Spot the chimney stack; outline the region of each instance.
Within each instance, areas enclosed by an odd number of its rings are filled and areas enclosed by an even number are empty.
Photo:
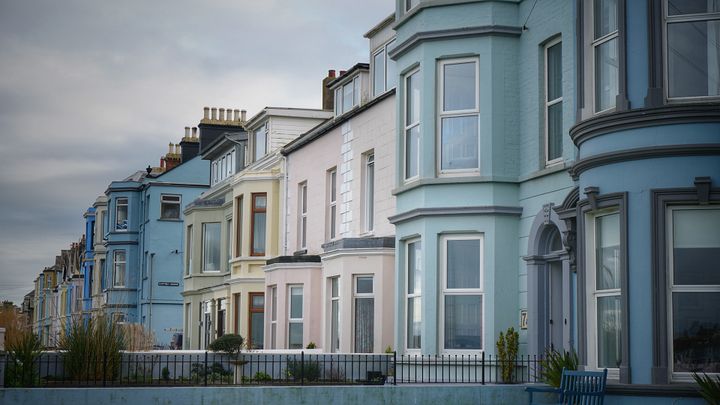
[[[224,121],[225,119],[225,108],[219,108],[219,119],[220,121]]]
[[[332,69],[328,71],[328,76],[322,80],[322,110],[332,111],[334,108],[334,92],[328,88],[328,84],[335,79],[336,75],[336,71]]]
[[[197,139],[197,132],[198,128],[196,127],[192,127],[192,139]]]
[[[186,138],[190,138],[190,127],[185,126],[187,127],[185,127],[185,132],[184,139]]]

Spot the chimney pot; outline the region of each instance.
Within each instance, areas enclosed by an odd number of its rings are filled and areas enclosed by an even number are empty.
[[[232,109],[230,108],[226,108],[226,121],[232,121]]]
[[[184,134],[185,138],[191,137],[190,136],[190,127],[187,127],[186,125],[185,130],[185,136]]]
[[[240,117],[239,116],[239,111],[238,109],[234,109],[233,112],[233,121],[239,121]]]
[[[328,77],[334,78],[336,75],[336,71],[334,69],[330,69],[329,71],[328,69]]]
[[[211,107],[211,119],[213,120],[217,120],[217,108],[213,107],[212,109]]]
[[[175,153],[178,155],[182,154],[181,153],[181,148],[179,144],[175,144]]]
[[[204,107],[203,110],[203,119],[209,119],[209,107]]]
[[[224,121],[225,119],[225,109],[223,108],[219,108],[219,119],[220,121]]]
[[[192,137],[193,139],[197,139],[197,127],[192,127]]]
[[[340,70],[339,75],[340,76],[341,76],[345,75],[347,71],[345,70]]]
[[[242,122],[246,122],[246,112],[247,114],[246,109],[245,111],[244,109],[240,111],[241,115],[241,120]]]
[[[173,144],[171,141],[169,144],[168,152],[169,154],[173,153]]]

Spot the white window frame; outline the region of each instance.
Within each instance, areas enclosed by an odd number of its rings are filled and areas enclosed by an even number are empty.
[[[114,226],[115,231],[123,232],[127,232],[129,227],[129,197],[117,197],[115,203],[115,228]],[[121,206],[125,206],[126,217],[125,221],[126,223],[124,229],[119,226],[118,219],[118,215]]]
[[[674,230],[673,215],[673,211],[680,210],[719,210],[720,206],[715,204],[701,206],[697,205],[678,205],[668,206],[666,210],[666,224],[667,229],[666,234],[667,268],[667,284],[666,289],[667,309],[667,337],[668,341],[667,348],[669,375],[672,382],[694,382],[691,372],[675,372],[674,367],[673,344],[673,303],[672,294],[675,292],[694,292],[699,293],[712,292],[710,293],[720,292],[720,285],[674,285],[674,265],[673,236]],[[710,376],[718,376],[720,373],[705,373]]]
[[[330,304],[327,312],[330,314],[329,320],[330,342],[329,346],[330,352],[334,353],[340,351],[340,344],[342,333],[342,329],[340,301],[340,276],[328,277],[329,284],[328,291],[329,289]],[[338,319],[337,330],[335,330],[332,323],[333,319],[332,312],[333,303],[337,303],[337,315]],[[336,283],[337,296],[334,294],[333,287],[333,283]],[[335,340],[338,342],[338,347],[333,347]]]
[[[597,102],[597,93],[598,79],[596,69],[597,65],[596,56],[596,49],[602,45],[611,41],[617,38],[618,42],[617,51],[618,49],[618,64],[620,57],[619,33],[620,27],[620,14],[619,9],[620,3],[618,3],[618,10],[616,10],[618,21],[616,30],[596,39],[595,36],[595,5],[597,0],[592,0],[590,8],[590,20],[591,28],[589,31],[591,34],[590,40],[591,56],[591,68],[592,76],[591,95],[592,115],[601,114],[615,110],[617,106],[617,100],[609,107],[603,110],[598,110],[599,106]],[[619,84],[619,78],[621,67],[618,65],[618,92],[620,91]]]
[[[403,86],[404,90],[403,105],[403,146],[403,177],[405,184],[419,179],[421,170],[422,142],[422,134],[420,125],[422,113],[422,87],[417,101],[420,111],[416,121],[408,123],[407,121],[408,115],[408,103],[410,99],[408,83],[408,80],[418,73],[416,79],[420,80],[422,79],[420,75],[421,71],[419,67],[406,73],[403,77]],[[417,158],[416,175],[408,177],[408,156],[407,145],[408,135],[414,127],[418,127],[420,132],[419,137],[417,151]]]
[[[253,161],[258,161],[268,153],[268,142],[269,138],[268,133],[268,122],[266,121],[261,125],[253,131],[252,141],[253,145],[252,152],[253,150]],[[264,150],[262,155],[257,154],[259,153],[258,147],[257,136],[260,131],[264,132],[265,139],[264,144]]]
[[[270,336],[270,349],[277,349],[277,342],[276,344],[277,337],[277,297],[277,285],[272,285],[274,286],[270,286],[270,290],[271,302],[270,300],[271,308]]]
[[[226,239],[226,259],[223,263],[225,266],[228,273],[231,269],[230,261],[232,257],[233,243],[232,233],[233,227],[233,221],[232,217],[226,217],[226,233],[225,231]]]
[[[336,239],[338,235],[337,228],[338,211],[337,208],[337,167],[329,169],[326,173],[326,190],[327,200],[326,207],[327,205],[326,232],[326,240],[330,241]]]
[[[353,308],[352,325],[352,343],[353,353],[357,352],[356,332],[357,324],[357,320],[355,315],[355,311],[357,307],[357,300],[371,298],[373,299],[373,308],[375,308],[375,278],[374,274],[355,274],[353,277],[353,297],[352,304]],[[372,282],[372,293],[360,293],[357,291],[358,283],[358,279],[370,278]],[[375,345],[375,339],[373,335],[373,347]],[[375,321],[375,315],[373,312],[372,316]],[[369,352],[366,353],[373,353],[374,348]],[[372,334],[375,335],[375,326]],[[374,321],[372,325],[375,325]]]
[[[586,273],[587,309],[587,331],[586,335],[587,349],[587,361],[588,369],[595,370],[599,370],[598,363],[598,352],[599,348],[597,330],[596,332],[597,318],[597,298],[618,296],[622,300],[622,288],[601,290],[599,293],[596,289],[596,226],[597,219],[601,217],[615,214],[620,215],[620,211],[619,207],[610,207],[608,208],[585,214]],[[619,368],[613,368],[607,367],[609,379],[619,379]],[[622,346],[623,356],[627,356],[628,348]],[[620,247],[620,256],[622,256],[622,251],[623,247],[621,242]],[[619,321],[622,328],[622,313]],[[619,269],[621,278],[623,269]],[[618,229],[621,235],[622,229]]]
[[[543,48],[544,62],[544,120],[545,166],[551,166],[563,162],[562,133],[562,127],[561,130],[561,147],[560,156],[554,159],[549,159],[550,147],[549,108],[559,103],[562,105],[563,101],[563,95],[562,90],[559,97],[552,100],[548,100],[549,94],[549,85],[550,77],[549,73],[548,54],[549,49],[554,46],[559,45],[561,52],[561,62],[562,60],[562,38],[557,38],[547,43]],[[562,76],[561,78],[561,89],[562,87]]]
[[[300,183],[298,187],[298,248],[301,250],[307,248],[307,213],[308,209],[307,204],[307,180]]]
[[[420,300],[420,310],[421,326],[423,322],[422,312],[423,308],[422,301],[422,288],[425,284],[421,277],[420,289],[418,293],[412,292],[409,291],[409,274],[410,268],[409,255],[410,245],[418,243],[418,254],[420,258],[420,276],[424,274],[422,266],[423,264],[422,258],[423,242],[421,238],[415,238],[405,241],[405,278],[404,282],[405,300],[405,323],[403,327],[404,331],[404,344],[405,352],[410,353],[420,353],[422,346],[422,325],[421,328],[421,343],[420,347],[414,348],[409,348],[408,343],[410,336],[408,336],[409,314],[409,301],[416,298]]]
[[[440,240],[440,244],[441,250],[440,255],[441,287],[438,330],[439,342],[441,352],[450,354],[475,353],[481,353],[486,350],[488,339],[486,339],[486,303],[484,289],[484,234],[480,233],[474,234],[459,234],[441,235]],[[445,296],[459,296],[461,295],[474,296],[481,296],[481,329],[481,348],[476,350],[470,349],[447,349],[444,347],[445,341]],[[447,242],[451,240],[479,240],[479,288],[447,288],[447,262],[448,258],[447,251]],[[490,342],[495,342],[491,338]]]
[[[222,232],[222,223],[217,221],[213,222],[202,222],[202,253],[201,258],[202,260],[201,265],[202,273],[217,273],[221,271],[221,267],[222,244],[221,236]],[[206,250],[206,229],[208,224],[217,224],[219,228],[220,234],[218,240],[220,257],[219,258],[220,262],[217,269],[206,269],[205,257],[207,253]]]
[[[179,220],[182,214],[181,212],[182,196],[178,194],[161,194],[161,204],[160,215],[161,219]],[[163,207],[166,205],[177,205],[178,215],[177,217],[163,217]]]
[[[389,83],[388,68],[389,63],[388,50],[397,40],[393,38],[376,49],[371,55],[372,69],[371,82],[372,80],[372,91],[373,97],[377,97],[396,87],[397,82],[395,86],[390,87]],[[383,74],[383,88],[378,90],[375,86],[375,75],[380,67]],[[383,66],[378,67],[375,57],[383,53]]]
[[[345,114],[361,104],[360,96],[361,96],[360,76],[356,74],[353,78],[335,89],[335,115],[338,116]],[[350,105],[345,105],[344,92],[346,87],[350,87],[352,92],[351,97],[352,100]],[[341,110],[337,110],[339,106]]]
[[[437,67],[438,76],[437,80],[438,84],[437,97],[436,103],[438,108],[437,115],[437,140],[436,169],[440,177],[464,175],[476,175],[480,173],[481,157],[480,153],[481,149],[480,126],[479,89],[480,85],[479,66],[479,57],[470,57],[464,58],[446,59],[438,61]],[[470,117],[476,116],[478,123],[477,144],[478,168],[450,169],[442,169],[442,119],[447,118]],[[445,88],[444,83],[444,67],[448,65],[461,64],[466,63],[475,63],[475,109],[453,110],[444,110],[444,105],[443,101]]]
[[[194,242],[193,235],[193,224],[189,224],[186,228],[186,270],[185,275],[188,276],[192,275],[193,251],[194,248],[193,243]]]
[[[363,229],[365,233],[371,233],[374,231],[375,211],[375,155],[374,151],[368,151],[363,156],[364,174],[363,197],[362,201],[363,205]]]
[[[301,324],[303,331],[303,336],[301,344],[301,350],[304,346],[304,338],[305,330],[303,322],[304,322],[305,305],[304,300],[305,297],[304,292],[304,284],[291,284],[287,286],[288,290],[287,298],[288,296],[287,310],[288,325],[287,342],[287,346],[290,350],[290,324]],[[292,318],[292,289],[300,289],[302,298],[301,303],[301,318]]]
[[[124,288],[126,284],[125,283],[125,279],[127,275],[127,250],[114,250],[113,253],[113,288]],[[122,252],[123,260],[118,260],[118,254]],[[118,265],[122,264],[122,271],[120,272],[118,270]],[[119,277],[118,272],[121,273],[122,277]]]
[[[720,20],[720,12],[710,13],[683,14],[675,16],[670,16],[668,10],[668,0],[663,0],[662,3],[663,13],[662,11],[663,19],[662,27],[663,31],[663,48],[662,52],[663,56],[663,83],[665,99],[670,102],[679,102],[708,101],[720,99],[720,95],[708,96],[672,97],[669,94],[669,74],[668,45],[669,45],[667,28],[670,23],[692,22],[715,21]]]

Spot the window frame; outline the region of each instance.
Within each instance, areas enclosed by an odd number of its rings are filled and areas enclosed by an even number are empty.
[[[250,247],[250,256],[259,257],[265,256],[267,249],[267,208],[268,202],[267,193],[263,192],[259,193],[252,193],[251,196],[252,203],[251,212],[251,224]],[[256,224],[255,218],[256,214],[265,214],[265,239],[263,242],[263,251],[255,251],[255,228]],[[257,207],[257,197],[265,197],[265,207]]]
[[[307,198],[308,197],[307,190],[307,180],[306,180],[298,184],[298,233],[297,237],[298,241],[297,245],[299,250],[307,249],[307,215],[308,211]]]
[[[265,303],[265,294],[262,292],[248,292],[248,334],[247,345],[249,349],[263,349],[264,345],[264,339]],[[260,328],[263,333],[263,341],[259,344],[263,347],[257,347],[255,342],[253,342],[252,338],[253,326],[252,328],[253,320],[253,315],[258,313],[263,314],[263,320],[262,324]],[[263,306],[260,308],[254,305],[253,298],[258,296],[263,298]]]
[[[618,108],[617,98],[623,91],[621,81],[621,77],[624,73],[623,60],[621,54],[624,50],[621,44],[621,30],[623,26],[624,13],[621,13],[621,9],[625,6],[624,1],[618,0],[616,5],[617,25],[615,30],[595,39],[596,26],[595,28],[595,5],[598,0],[592,0],[590,10],[590,25],[591,23],[589,43],[591,54],[590,60],[591,62],[591,73],[592,79],[591,92],[591,103],[592,107],[591,112],[592,116],[614,111]],[[610,42],[615,39],[617,40],[617,54],[618,66],[617,91],[616,98],[611,107],[601,110],[597,100],[597,94],[598,82],[596,48]]]
[[[253,145],[252,149],[253,157],[253,162],[260,160],[263,157],[268,154],[268,130],[269,126],[267,121],[259,126],[253,131],[252,140]],[[262,155],[257,154],[259,153],[258,147],[257,136],[260,130],[263,132],[265,137],[263,145],[264,149]]]
[[[182,215],[181,209],[182,203],[182,195],[178,194],[160,194],[160,219],[165,220],[180,220]],[[171,206],[176,204],[177,208],[177,213],[178,211],[177,217],[172,217],[164,216],[163,214],[166,206]],[[177,201],[167,201],[167,198],[177,198]]]
[[[127,250],[113,250],[113,282],[112,284],[113,288],[126,288],[127,264]],[[123,254],[123,260],[118,260],[118,255]],[[118,264],[122,264],[121,271],[118,271]],[[119,273],[121,276],[120,278],[118,275]]]
[[[243,210],[244,196],[242,194],[235,198],[236,205],[235,210],[235,225],[234,232],[235,236],[234,251],[234,257],[242,257],[242,248],[243,221]]]
[[[405,13],[407,13],[414,9],[418,7],[420,3],[420,0],[414,0],[415,2],[415,4],[413,4],[413,0],[404,0],[404,5]]]
[[[225,222],[226,226],[225,227],[226,242],[225,245],[226,255],[226,260],[223,261],[223,264],[226,268],[226,272],[230,272],[231,268],[230,261],[233,255],[233,242],[232,237],[233,223],[233,219],[231,215],[230,217],[226,217]]]
[[[669,48],[668,26],[674,23],[682,23],[701,22],[718,21],[720,30],[720,12],[712,12],[688,14],[682,14],[675,16],[669,16],[668,0],[662,0],[662,24],[662,42],[663,84],[665,101],[669,103],[681,103],[696,102],[715,101],[720,99],[720,95],[671,97],[669,93],[670,92],[669,77]]]
[[[391,87],[389,82],[390,78],[388,74],[388,67],[390,62],[395,63],[394,61],[389,61],[388,52],[389,48],[396,42],[396,38],[392,38],[374,50],[371,55],[372,69],[371,81],[372,83],[372,92],[373,98],[377,97],[397,87],[397,82]],[[383,76],[383,87],[380,91],[376,88],[375,75],[378,71],[378,67],[375,59],[379,54],[383,54],[383,64],[382,68]]]
[[[559,97],[552,100],[548,100],[549,96],[549,85],[550,77],[549,73],[548,53],[549,49],[556,45],[560,45],[560,58],[561,68],[560,87],[562,88],[562,43],[562,37],[558,37],[546,43],[543,47],[544,71],[544,94],[543,98],[544,110],[544,158],[546,167],[555,165],[563,161],[563,131],[562,126],[563,122],[562,118],[564,107],[563,101],[564,99],[562,90]],[[557,158],[549,159],[550,151],[550,132],[549,113],[550,107],[561,103],[560,155]]]
[[[271,285],[269,289],[271,301],[270,302],[271,308],[270,331],[270,349],[277,349],[277,313],[278,313],[277,308],[277,285]]]
[[[338,235],[337,229],[338,217],[337,194],[338,189],[337,184],[338,180],[337,171],[337,167],[334,167],[326,171],[326,240],[331,241],[336,239]]]
[[[202,250],[201,255],[202,259],[201,266],[201,273],[217,273],[221,272],[222,268],[222,262],[221,258],[222,252],[222,242],[221,238],[222,230],[222,222],[202,222]],[[219,261],[217,269],[210,269],[210,270],[206,268],[206,261],[207,249],[206,248],[207,240],[206,236],[207,232],[207,225],[211,224],[217,224],[218,228],[218,259]]]
[[[362,207],[363,219],[363,231],[366,233],[372,233],[375,229],[374,225],[375,219],[375,156],[374,149],[363,154],[363,182],[364,180],[363,189]]]
[[[402,145],[403,151],[403,183],[409,183],[417,180],[420,178],[422,150],[422,129],[421,125],[422,109],[422,86],[419,86],[420,89],[417,102],[419,110],[417,121],[408,123],[409,101],[411,101],[412,97],[409,93],[408,81],[414,77],[417,73],[418,76],[414,78],[422,84],[422,75],[420,66],[409,71],[403,75],[403,141]],[[408,150],[407,146],[408,142],[408,134],[417,127],[418,133],[416,167],[414,168],[416,172],[413,176],[408,176]]]
[[[193,235],[193,224],[186,225],[186,264],[185,262],[186,268],[185,275],[188,276],[192,275],[193,248],[193,244],[194,240]]]
[[[115,223],[114,230],[118,232],[127,232],[129,227],[129,197],[117,197],[115,200]],[[120,211],[120,207],[125,207],[125,227],[120,227],[118,220],[119,213]]]
[[[486,332],[486,304],[484,284],[485,269],[484,268],[484,233],[468,233],[466,234],[448,234],[440,235],[439,239],[440,247],[440,265],[438,269],[441,273],[441,290],[439,296],[440,303],[438,317],[439,317],[438,328],[439,345],[442,353],[452,354],[483,353],[486,349],[487,339],[485,338]],[[446,296],[479,296],[481,300],[481,340],[480,349],[449,349],[445,347],[445,311],[446,307],[445,300]],[[450,288],[447,286],[448,266],[448,241],[455,240],[475,240],[479,241],[479,287],[475,288]]]
[[[329,309],[330,317],[329,321],[330,341],[330,352],[335,353],[339,352],[342,333],[342,329],[340,301],[340,275],[336,275],[332,277],[328,277],[329,285],[330,308]],[[337,325],[333,325],[333,304],[337,303]],[[336,342],[338,346],[335,346]]]
[[[353,353],[374,353],[375,340],[374,338],[375,330],[374,322],[375,320],[375,278],[374,274],[355,274],[353,277],[353,288],[352,303],[353,307],[352,326],[352,341]],[[361,352],[358,350],[357,333],[357,315],[355,311],[357,310],[357,301],[360,299],[373,299],[373,312],[372,316],[373,324],[373,348],[371,348],[369,352]],[[367,279],[368,277],[372,283],[372,292],[368,293],[362,293],[358,292],[358,281],[361,279]]]
[[[356,74],[346,82],[335,89],[335,115],[340,116],[352,110],[361,104],[361,90],[360,75]],[[345,88],[347,87],[351,89],[350,102],[349,107],[345,103]],[[337,110],[339,106],[341,110]]]
[[[436,118],[436,151],[436,169],[439,177],[444,177],[468,175],[476,175],[480,173],[481,160],[480,113],[480,79],[479,66],[480,64],[478,55],[473,57],[451,58],[438,60],[437,65],[437,84],[436,103],[437,107]],[[477,116],[477,168],[443,169],[442,152],[443,140],[442,123],[443,119],[452,118]],[[455,110],[444,110],[444,104],[445,87],[444,68],[448,65],[463,64],[465,63],[474,63],[475,67],[475,108],[471,109]]]
[[[425,284],[422,279],[423,274],[422,247],[422,238],[415,238],[409,239],[404,243],[405,247],[405,278],[404,282],[405,300],[405,323],[404,327],[405,333],[404,345],[406,353],[420,353],[422,346],[423,307],[422,302],[423,292],[422,287]],[[410,338],[409,331],[410,322],[409,317],[409,303],[411,299],[416,299],[416,298],[420,300],[420,322],[421,326],[420,337],[420,343],[419,347],[410,347],[409,342]],[[419,274],[421,278],[420,288],[416,289],[420,292],[415,293],[414,289],[412,293],[409,290],[409,279],[410,265],[409,256],[410,246],[417,244],[416,257],[420,257],[420,266]]]
[[[288,349],[292,349],[290,339],[291,339],[290,328],[291,324],[300,324],[303,332],[302,338],[299,349],[303,349],[304,345],[304,334],[305,330],[304,325],[305,304],[304,301],[304,284],[288,284],[287,288],[288,294],[288,307],[287,311],[288,327],[287,339],[288,345]],[[301,293],[300,295],[302,299],[301,302],[301,318],[292,318],[292,289],[300,289]]]

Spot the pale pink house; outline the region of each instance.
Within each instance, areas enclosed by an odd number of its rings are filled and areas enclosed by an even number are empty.
[[[334,97],[334,117],[283,147],[287,168],[285,212],[284,255],[268,261],[264,271],[267,298],[266,348],[306,348],[311,342],[326,352],[381,352],[393,344],[394,307],[394,227],[387,218],[395,213],[395,199],[391,192],[394,185],[395,133],[396,117],[395,104],[394,63],[387,58],[387,50],[393,46],[394,34],[390,27],[394,19],[391,15],[366,35],[371,45],[371,64],[357,64],[327,84]]]

